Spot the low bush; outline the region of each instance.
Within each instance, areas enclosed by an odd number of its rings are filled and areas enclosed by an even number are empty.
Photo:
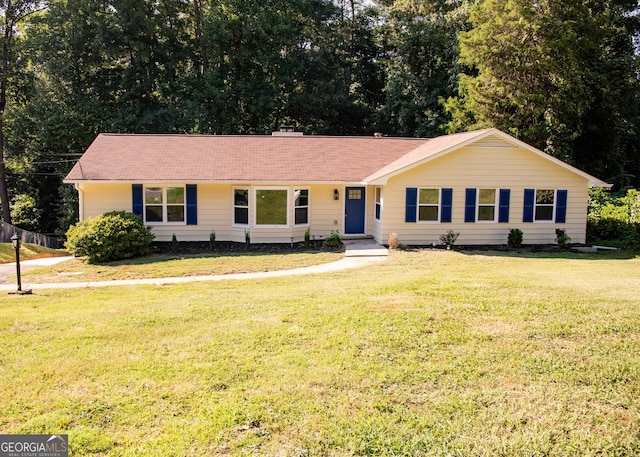
[[[459,232],[455,232],[452,230],[448,230],[447,232],[441,235],[439,239],[441,243],[445,245],[447,249],[451,249],[451,247],[456,243],[457,239],[460,234]]]
[[[559,248],[563,250],[567,249],[570,247],[571,237],[567,234],[565,229],[556,228],[555,231],[556,235],[556,239],[555,240],[558,245]]]
[[[396,233],[391,233],[389,236],[388,241],[388,245],[389,249],[398,249],[400,244]]]
[[[336,250],[342,248],[344,244],[342,238],[337,230],[333,230],[335,231],[331,231],[330,235],[324,240],[323,245],[324,249]]]
[[[310,228],[307,228],[304,234],[304,247],[308,249],[311,245],[311,235]]]
[[[70,227],[67,233],[66,249],[76,256],[87,256],[90,263],[102,263],[136,257],[147,254],[154,237],[149,227],[145,227],[141,218],[131,213],[121,211],[106,213],[89,220],[82,221]]]
[[[523,234],[522,230],[515,228],[510,230],[507,241],[510,248],[518,248],[522,245],[523,241]]]

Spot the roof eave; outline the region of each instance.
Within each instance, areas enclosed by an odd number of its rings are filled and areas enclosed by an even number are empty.
[[[155,179],[151,180],[147,179],[129,179],[64,179],[63,184],[106,184],[114,183],[125,184],[149,184],[172,183],[207,184],[255,185],[348,185],[367,185],[367,183],[360,180],[335,180],[329,181],[315,180],[311,181],[301,180],[261,180],[239,179],[212,180],[194,179]]]

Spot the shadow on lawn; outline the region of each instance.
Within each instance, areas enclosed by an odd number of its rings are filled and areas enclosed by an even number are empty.
[[[621,260],[640,259],[640,252],[631,250],[600,250],[596,253],[587,253],[578,251],[574,249],[561,250],[554,244],[546,245],[524,245],[519,248],[510,248],[505,245],[498,246],[494,245],[456,245],[452,246],[451,250],[464,255],[475,256],[511,257],[550,259],[603,260]],[[444,251],[446,247],[442,246],[434,247],[430,245],[423,246],[410,246],[405,249],[408,251],[418,251],[425,250]]]
[[[326,252],[341,252],[323,250],[319,242],[316,247],[308,248],[301,244],[294,244],[293,248],[288,244],[252,244],[248,250],[244,243],[222,242],[216,243],[216,248],[213,252],[209,243],[189,242],[179,242],[176,246],[171,243],[153,243],[151,253],[146,256],[110,262],[101,263],[100,266],[107,266],[148,265],[185,259],[200,259],[228,257],[261,257],[275,255],[308,254],[318,254]]]
[[[585,260],[626,260],[635,259],[640,257],[640,253],[628,250],[601,250],[596,253],[588,253],[582,252],[572,249],[561,250],[555,245],[526,245],[519,248],[509,248],[505,246],[500,247],[478,246],[462,246],[454,247],[455,251],[465,255],[478,256],[507,257],[514,257],[544,259],[562,259]]]

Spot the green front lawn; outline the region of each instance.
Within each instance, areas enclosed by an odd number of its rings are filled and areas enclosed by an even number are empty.
[[[58,282],[88,282],[113,280],[197,276],[260,272],[291,269],[327,263],[338,260],[345,255],[341,252],[315,251],[296,252],[271,254],[258,252],[191,255],[155,255],[104,264],[88,264],[85,259],[80,258],[69,260],[54,266],[23,272],[24,282],[32,284]],[[14,279],[7,276],[3,282],[8,283]]]
[[[572,254],[508,254],[427,250],[393,253],[386,262],[358,270],[312,276],[172,285],[75,290],[38,291],[32,296],[5,296],[0,303],[0,429],[4,433],[69,433],[71,455],[156,456],[210,455],[287,456],[418,456],[628,456],[640,454],[640,259],[630,256],[619,258]]]

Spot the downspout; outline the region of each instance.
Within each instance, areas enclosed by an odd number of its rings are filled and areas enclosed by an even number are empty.
[[[84,204],[83,191],[81,188],[79,183],[75,183],[74,186],[75,188],[78,192],[79,214],[79,221],[83,221],[84,219]]]

